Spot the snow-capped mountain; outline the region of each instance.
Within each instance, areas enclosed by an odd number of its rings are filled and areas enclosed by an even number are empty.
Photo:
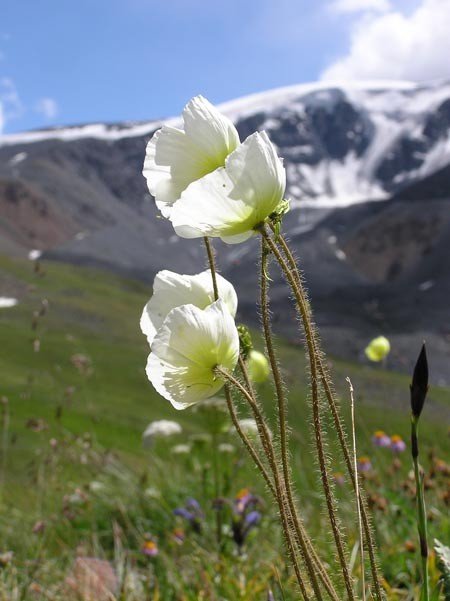
[[[254,95],[223,104],[220,109],[234,120],[242,138],[257,130],[266,129],[285,161],[292,207],[285,224],[302,261],[316,305],[318,321],[324,325],[332,351],[341,345],[341,328],[353,331],[354,353],[368,334],[388,328],[406,336],[412,331],[431,332],[448,349],[450,314],[447,301],[450,291],[450,81],[421,85],[404,82],[376,82],[340,85],[316,84],[295,86]],[[161,121],[141,123],[93,124],[8,135],[0,138],[0,253],[27,255],[32,249],[45,251],[47,256],[62,260],[98,265],[133,273],[150,279],[160,267],[193,273],[203,262],[201,245],[177,238],[169,224],[158,218],[141,173],[146,143]],[[255,256],[255,243],[221,248],[222,268],[241,285],[241,308],[246,318],[254,317],[254,299],[252,295]],[[274,306],[280,311],[280,326],[291,330],[284,310],[285,292],[279,279],[274,282]]]
[[[386,198],[409,183],[422,179],[450,162],[450,82],[421,85],[404,82],[373,82],[331,86],[327,84],[304,84],[253,95],[220,105],[220,110],[232,118],[246,135],[256,130],[267,130],[286,161],[290,195],[295,204],[333,207]],[[156,120],[144,123],[94,124],[8,135],[0,138],[0,146],[4,147],[38,143],[52,140],[70,142],[93,139],[111,143],[131,138],[150,136],[161,123]],[[22,153],[10,158],[11,165],[17,165],[27,157]],[[176,125],[179,119],[173,118],[166,121]]]

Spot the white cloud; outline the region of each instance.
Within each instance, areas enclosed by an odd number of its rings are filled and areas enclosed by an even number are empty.
[[[0,78],[0,100],[3,106],[3,112],[5,121],[7,120],[19,118],[23,113],[24,108],[13,80],[8,77]]]
[[[23,114],[24,108],[14,83],[9,77],[2,77],[0,80],[0,133],[2,132],[7,121],[19,118]]]
[[[335,12],[342,13],[350,13],[367,11],[382,12],[388,11],[391,7],[391,4],[389,0],[335,0],[330,4],[330,9]]]
[[[52,98],[48,97],[44,97],[37,102],[35,106],[35,111],[43,115],[45,119],[50,120],[56,117],[58,113],[59,109],[57,102]]]
[[[421,0],[420,4],[411,14],[406,14],[397,9],[392,9],[381,15],[370,15],[366,13],[353,22],[349,49],[347,54],[332,63],[322,74],[322,79],[331,80],[379,79],[405,79],[417,81],[445,78],[450,79],[450,37],[448,27],[450,20],[450,0]]]

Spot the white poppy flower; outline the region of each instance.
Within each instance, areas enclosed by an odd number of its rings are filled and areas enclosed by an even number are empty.
[[[169,217],[172,205],[180,198],[182,192],[194,181],[224,165],[226,157],[239,145],[239,137],[236,129],[230,120],[222,115],[203,96],[196,96],[188,103],[183,111],[184,130],[165,125],[155,133],[147,145],[143,173],[151,193],[155,198],[157,206],[165,217]]]
[[[156,438],[166,438],[181,433],[182,429],[181,425],[174,421],[168,420],[157,420],[150,423],[145,430],[142,436],[144,446],[148,446],[152,444]]]
[[[207,270],[197,275],[183,275],[165,270],[159,272],[154,279],[153,290],[153,295],[144,308],[140,322],[141,330],[151,344],[158,330],[162,325],[167,314],[174,308],[186,304],[192,304],[203,309],[214,302],[214,293],[211,272]],[[237,309],[237,296],[233,286],[223,277],[217,274],[217,281],[219,296],[224,302],[231,315],[235,317]]]
[[[191,304],[181,306],[171,310],[153,340],[146,370],[149,379],[159,394],[171,402],[176,409],[183,409],[215,394],[222,388],[224,381],[214,372],[217,365],[228,370],[233,370],[237,362],[239,354],[239,336],[233,319],[223,300],[220,299],[203,310]]]
[[[281,160],[265,132],[258,132],[248,137],[245,142],[227,157],[224,168],[220,168],[189,185],[181,195],[180,200],[173,206],[170,218],[177,234],[182,237],[193,238],[206,236],[220,237],[227,243],[238,243],[250,238],[254,233],[254,228],[263,222],[278,206],[283,199],[286,183],[286,174]]]

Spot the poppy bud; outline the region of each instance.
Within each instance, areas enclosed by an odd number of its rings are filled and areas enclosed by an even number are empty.
[[[424,404],[428,388],[428,366],[425,343],[424,343],[416,363],[413,374],[412,382],[410,387],[411,397],[411,407],[413,416],[417,419],[420,417]]]

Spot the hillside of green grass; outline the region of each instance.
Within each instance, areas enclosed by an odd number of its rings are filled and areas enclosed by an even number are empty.
[[[152,292],[145,284],[96,270],[55,263],[45,263],[36,274],[32,263],[1,257],[0,262],[0,283],[8,281],[8,289],[17,288],[20,303],[16,307],[0,310],[0,338],[2,342],[0,357],[0,394],[8,397],[11,416],[11,427],[17,447],[23,454],[32,444],[34,436],[25,426],[25,420],[39,417],[51,421],[59,411],[61,425],[76,432],[91,431],[102,445],[127,453],[141,453],[141,432],[150,420],[170,417],[188,425],[192,422],[189,411],[177,412],[153,390],[145,375],[148,346],[139,329],[139,320],[142,308]],[[349,364],[331,358],[335,384],[345,404],[349,396],[345,377],[350,376],[356,391],[357,413],[362,439],[376,427],[408,436],[409,377],[383,370],[377,366]],[[287,385],[291,391],[289,410],[294,439],[300,443],[308,427],[307,390],[302,349],[280,342],[279,346]],[[448,450],[447,422],[450,405],[450,390],[435,388],[430,391],[430,400],[422,435],[431,442],[436,441]],[[86,373],[81,373],[73,364],[73,355],[84,355],[90,363]],[[270,411],[272,386],[266,383],[259,389]],[[33,314],[40,311],[44,299],[49,302],[45,315],[37,317],[33,328]],[[39,352],[35,352],[32,344],[36,338],[40,342]],[[69,387],[74,389],[70,396],[66,393]]]
[[[148,526],[162,538],[173,507],[188,496],[197,496],[207,506],[212,497],[210,444],[197,440],[189,458],[175,458],[168,449],[143,449],[141,435],[149,421],[166,418],[178,421],[185,431],[175,442],[192,442],[192,435],[205,432],[200,416],[191,410],[177,412],[153,390],[144,372],[149,347],[139,328],[140,313],[151,292],[145,284],[91,269],[46,262],[37,270],[32,262],[0,257],[0,296],[15,296],[20,301],[16,307],[0,309],[0,396],[2,400],[2,438],[0,527],[8,544],[17,546],[17,555],[37,552],[28,533],[36,519],[50,520],[55,525],[45,545],[50,557],[73,554],[75,548],[95,532],[97,549],[106,554],[114,547],[111,524],[119,522],[137,547]],[[391,454],[385,450],[372,448],[371,435],[378,429],[409,439],[409,377],[374,366],[350,364],[332,358],[330,362],[346,421],[349,415],[347,375],[351,378],[355,391],[359,455],[369,455],[376,470],[385,471],[388,483],[408,477],[409,458],[405,452],[395,476]],[[315,536],[321,537],[322,512],[318,510],[317,471],[314,463],[303,349],[278,341],[285,381],[290,391],[289,409],[294,475],[307,519]],[[434,457],[448,457],[450,442],[448,434],[450,390],[432,388],[421,428],[425,464],[431,465]],[[379,527],[380,542],[391,540],[390,553],[396,552],[415,532],[413,503],[400,499],[383,485],[382,497],[388,504],[388,516]],[[72,519],[61,524],[56,517],[69,491],[87,489],[97,478],[107,483],[109,493],[101,501],[91,503],[76,528]],[[235,459],[224,461],[223,490],[231,494],[246,485],[265,496],[264,487],[242,451]],[[255,548],[259,558],[253,567],[256,575],[262,563],[273,561],[281,546],[278,532],[269,551]],[[152,513],[142,495],[149,485],[163,491],[164,505]],[[446,504],[436,492],[436,533],[448,535],[448,520],[442,522]],[[324,421],[329,424],[331,465],[334,472],[344,471],[335,449],[332,426],[325,410]],[[264,383],[258,390],[270,417],[273,412],[272,384]],[[398,532],[398,540],[393,541],[390,529],[400,512],[407,516]],[[344,510],[354,521],[350,496],[337,491],[344,500]],[[406,555],[398,569],[414,573],[414,565]],[[27,524],[22,538],[17,542],[17,523]],[[239,447],[238,440],[227,434],[222,440]],[[367,485],[380,483],[376,475]],[[242,417],[249,413],[241,406]]]

